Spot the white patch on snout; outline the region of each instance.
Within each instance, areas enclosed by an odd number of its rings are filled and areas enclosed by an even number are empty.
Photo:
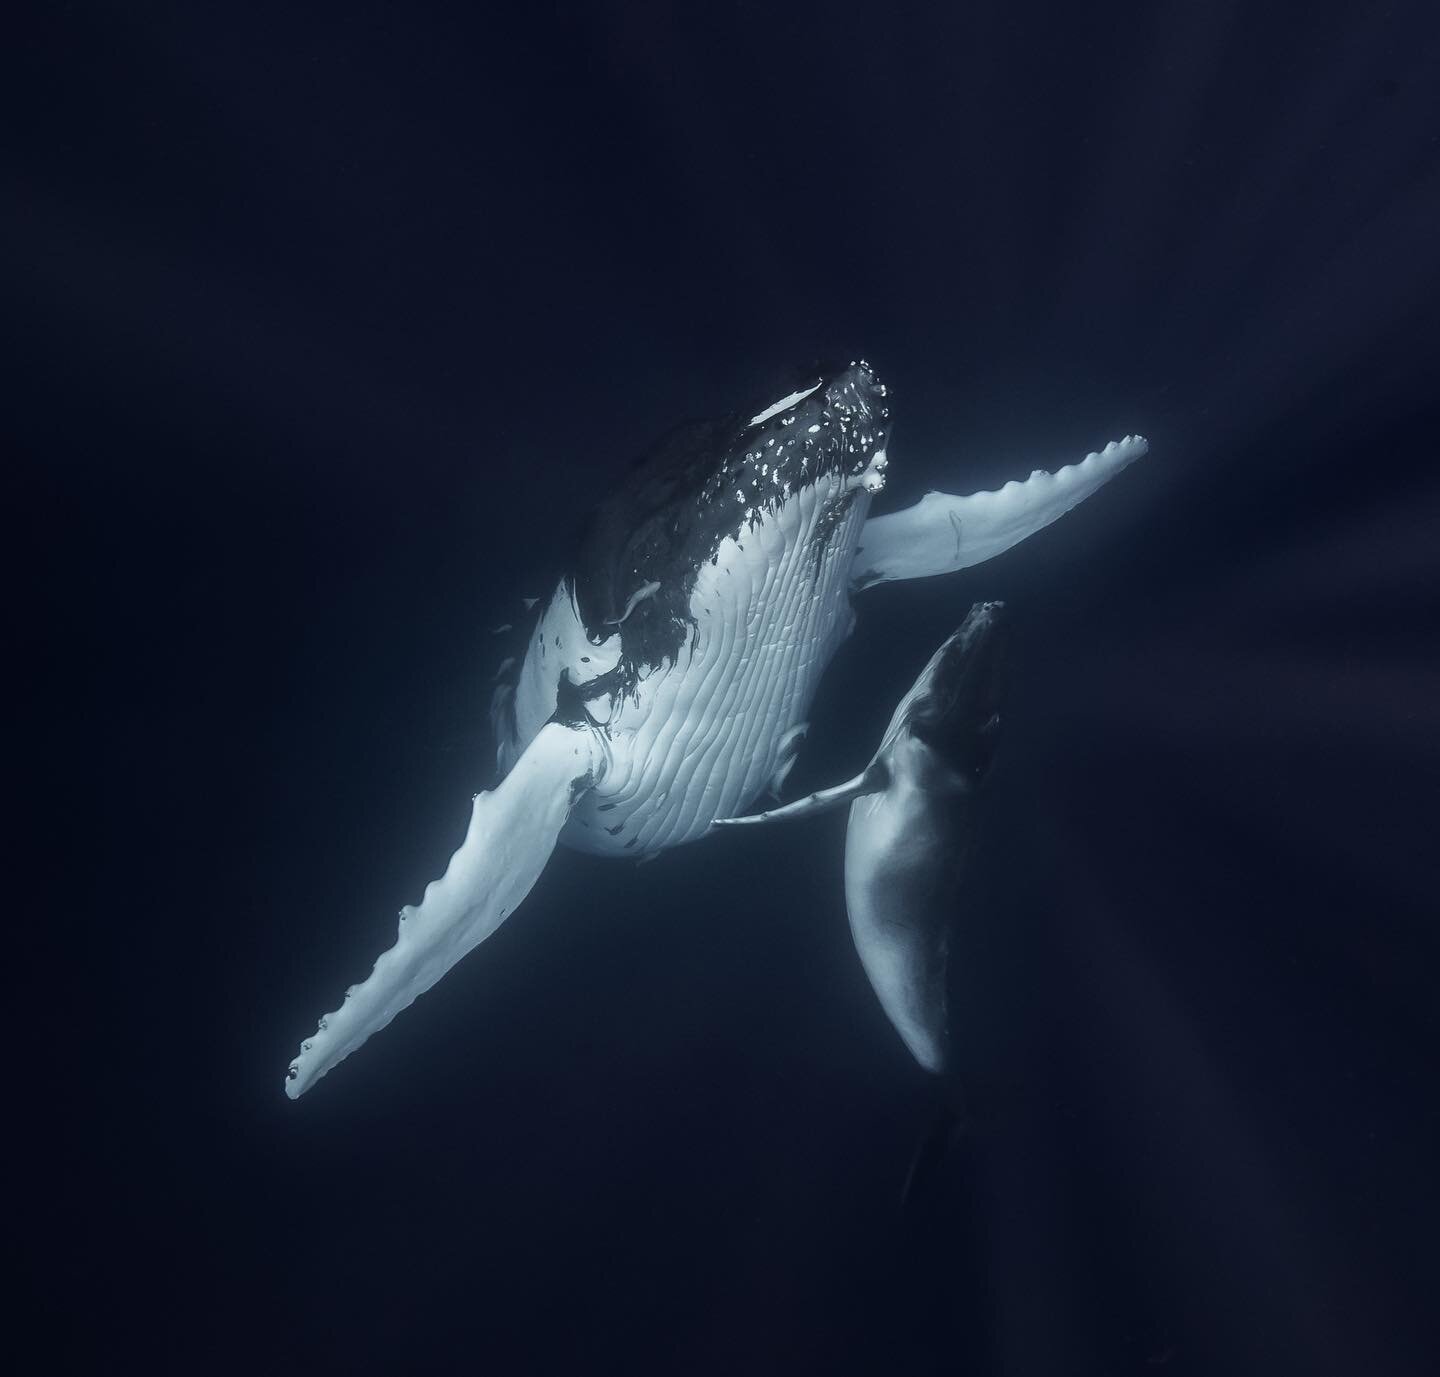
[[[815,392],[823,385],[823,379],[810,387],[790,394],[782,398],[755,416],[748,422],[748,426],[756,426],[789,409]]]

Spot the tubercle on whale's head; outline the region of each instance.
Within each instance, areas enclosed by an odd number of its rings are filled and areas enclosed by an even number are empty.
[[[797,386],[764,405],[743,409],[731,426],[722,461],[702,489],[702,500],[724,500],[732,492],[737,504],[754,511],[773,506],[794,490],[827,473],[839,472],[852,482],[870,476],[865,486],[874,492],[883,484],[890,419],[887,389],[866,360],[856,360],[841,368],[819,368],[803,377]]]

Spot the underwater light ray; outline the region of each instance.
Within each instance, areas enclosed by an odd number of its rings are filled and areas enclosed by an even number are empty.
[[[1105,84],[1097,93],[1093,122],[1099,131],[1088,150],[1094,168],[1078,189],[1081,213],[1077,215],[1063,295],[1066,311],[1094,310],[1100,301],[1113,302],[1117,293],[1136,305],[1153,301],[1153,292],[1169,281],[1165,256],[1152,251],[1163,235],[1170,204],[1166,197],[1136,197],[1136,185],[1165,183],[1194,144],[1230,56],[1226,46],[1237,7],[1233,0],[1218,4],[1150,8],[1142,20],[1152,31],[1134,44],[1144,58],[1122,83]],[[1125,206],[1122,216],[1104,213],[1111,206]],[[1143,120],[1133,117],[1137,107],[1148,112]]]
[[[1105,1135],[1102,1158],[1124,1174],[1127,1195],[1138,1188],[1148,1206],[1145,1224],[1124,1232],[1134,1245],[1162,1250],[1168,1267],[1191,1289],[1200,1277],[1223,1278],[1235,1327],[1190,1335],[1182,1341],[1197,1350],[1243,1348],[1248,1315],[1270,1313],[1279,1291],[1286,1313],[1304,1317],[1301,1330],[1309,1355],[1299,1366],[1316,1368],[1352,1346],[1350,1317],[1357,1305],[1382,1317],[1388,1303],[1373,1285],[1357,1285],[1344,1254],[1316,1254],[1306,1222],[1310,1202],[1279,1166],[1273,1129],[1261,1131],[1266,1116],[1247,1103],[1244,1069],[1206,1032],[1212,1018],[1180,994],[1183,982],[1167,973],[1166,961],[1183,960],[1184,944],[1200,939],[1198,910],[1224,903],[1230,878],[1216,873],[1180,896],[1146,889],[1153,881],[1106,856],[1112,851],[1145,845],[1146,837],[1175,836],[1189,820],[1166,810],[1163,794],[1149,798],[1122,838],[1110,818],[1056,807],[1057,796],[1038,791],[1033,817],[1036,848],[1054,861],[1047,870],[1054,949],[1086,1038],[1068,1041],[1064,1056],[1076,1057],[1096,1104],[1083,1116]],[[1253,979],[1243,997],[1246,1018],[1264,1046],[1285,1045],[1284,1037],[1259,1033],[1259,1023],[1283,1023],[1289,1011],[1266,1006]],[[1342,1290],[1350,1307],[1341,1313],[1333,1302]],[[1211,1208],[1216,1198],[1228,1202],[1225,1211]]]
[[[1251,104],[1256,116],[1250,138],[1230,141],[1228,175],[1216,184],[1219,197],[1204,220],[1175,240],[1174,300],[1184,293],[1206,306],[1204,336],[1221,339],[1233,320],[1234,297],[1220,287],[1242,288],[1251,304],[1265,297],[1270,266],[1283,270],[1297,230],[1294,206],[1308,183],[1328,172],[1333,160],[1331,141],[1346,133],[1356,110],[1368,111],[1367,160],[1349,166],[1369,183],[1363,194],[1356,188],[1355,205],[1368,199],[1382,205],[1399,193],[1382,194],[1383,184],[1393,183],[1397,169],[1415,157],[1419,142],[1412,136],[1397,139],[1393,110],[1377,94],[1383,81],[1397,82],[1418,101],[1427,89],[1425,45],[1399,46],[1386,26],[1353,24],[1326,46],[1293,47],[1287,55],[1304,73],[1286,83],[1283,99]],[[1311,236],[1341,209],[1340,204],[1328,199],[1318,205],[1319,220],[1297,227]],[[1218,87],[1209,97],[1216,103],[1232,98]],[[1267,271],[1256,277],[1244,265],[1263,265]],[[1424,129],[1421,117],[1403,129]]]

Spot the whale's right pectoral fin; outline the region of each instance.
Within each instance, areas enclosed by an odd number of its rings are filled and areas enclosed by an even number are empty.
[[[1148,443],[1142,436],[1129,436],[1052,473],[1037,469],[1028,479],[1011,481],[996,491],[959,496],[931,491],[910,508],[866,520],[853,566],[852,587],[857,591],[884,581],[934,576],[966,568],[997,556],[1065,514],[1148,450]]]
[[[396,943],[379,957],[369,978],[349,990],[340,1008],[324,1017],[289,1068],[285,1091],[293,1100],[388,1023],[501,924],[530,891],[550,856],[575,800],[594,783],[603,765],[603,747],[592,728],[551,722],[544,726],[495,790],[476,795],[467,835],[441,878],[428,885],[421,904],[402,909]]]

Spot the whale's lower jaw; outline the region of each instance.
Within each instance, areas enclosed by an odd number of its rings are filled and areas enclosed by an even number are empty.
[[[871,488],[835,473],[801,489],[777,511],[723,542],[714,558],[699,569],[689,606],[695,627],[675,662],[662,665],[643,678],[635,694],[614,705],[608,723],[613,756],[602,782],[576,806],[560,840],[575,849],[636,858],[702,837],[716,819],[743,811],[761,792],[779,764],[783,740],[806,716],[824,670],[854,623],[847,590],[855,550],[868,508]]]

